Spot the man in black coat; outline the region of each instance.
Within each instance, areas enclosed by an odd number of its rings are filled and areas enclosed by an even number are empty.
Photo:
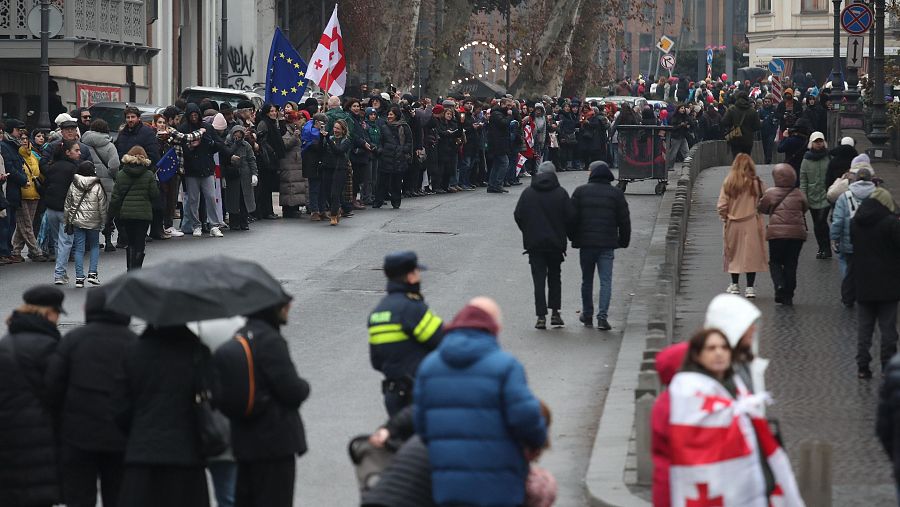
[[[120,157],[125,155],[133,146],[140,146],[145,150],[152,165],[154,165],[160,160],[160,153],[156,130],[144,124],[140,118],[140,109],[130,106],[125,108],[124,114],[125,118],[125,125],[119,133],[115,142],[115,146]]]
[[[231,424],[233,453],[238,463],[238,471],[235,495],[236,505],[242,507],[291,507],[293,503],[295,475],[295,456],[302,456],[307,450],[305,435],[299,412],[300,405],[309,397],[310,385],[299,376],[291,359],[288,345],[279,328],[286,323],[290,307],[290,301],[283,305],[267,308],[249,316],[246,326],[241,330],[252,344],[254,367],[257,385],[257,399],[266,400],[267,406],[260,414],[250,419],[232,417]]]
[[[870,379],[872,375],[869,364],[871,360],[870,350],[876,320],[881,332],[881,363],[883,371],[897,350],[897,310],[900,299],[900,221],[894,213],[895,207],[892,196],[885,189],[877,188],[859,207],[851,222],[851,239],[853,246],[853,264],[858,306],[858,348],[857,353],[858,379]]]
[[[95,288],[88,293],[85,305],[86,324],[66,334],[49,363],[46,378],[51,402],[55,409],[61,411],[61,430],[64,498],[69,507],[92,507],[96,505],[98,478],[101,483],[103,505],[116,505],[121,484],[125,438],[113,420],[111,399],[117,373],[126,350],[137,340],[137,336],[129,329],[130,317],[103,309],[106,299],[105,288]]]
[[[627,248],[630,242],[631,230],[629,208],[623,192],[610,184],[615,179],[606,162],[597,161],[590,164],[590,175],[588,183],[579,187],[573,192],[572,199],[575,210],[575,218],[570,233],[573,248],[580,248],[580,260],[582,272],[582,313],[580,320],[587,328],[592,326],[593,301],[592,296],[595,265],[599,272],[600,284],[598,311],[598,329],[605,330],[612,329],[607,320],[612,291],[611,290],[614,255],[615,248]]]
[[[545,292],[545,286],[549,286],[549,307],[551,311],[551,326],[563,326],[564,323],[559,313],[561,306],[561,267],[567,247],[567,227],[574,221],[575,211],[567,191],[560,186],[553,162],[544,162],[539,166],[537,175],[533,178],[531,186],[522,192],[514,212],[514,218],[523,235],[524,248],[529,257],[534,286],[535,304],[537,318],[536,329],[546,329],[546,317],[548,305]]]
[[[491,169],[487,193],[507,193],[503,188],[509,165],[509,153],[511,149],[510,130],[510,123],[514,118],[510,99],[503,98],[500,105],[494,107],[490,110],[487,133],[488,147],[488,155],[490,159]]]

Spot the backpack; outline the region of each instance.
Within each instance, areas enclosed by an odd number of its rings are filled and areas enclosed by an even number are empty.
[[[213,400],[216,408],[231,419],[252,419],[264,411],[268,397],[262,396],[258,384],[253,350],[255,342],[252,331],[244,327],[236,332],[233,338],[217,348],[212,359],[216,378],[213,388]]]
[[[844,195],[846,195],[849,209],[849,216],[852,220],[861,203],[853,194],[851,190],[847,190]]]

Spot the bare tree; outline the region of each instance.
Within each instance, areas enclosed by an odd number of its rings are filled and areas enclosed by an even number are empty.
[[[516,80],[509,88],[512,93],[523,96],[539,95],[544,93],[558,94],[562,87],[564,74],[572,62],[570,50],[575,31],[576,21],[579,17],[584,0],[557,0],[555,10],[542,28],[543,32],[536,47],[532,48],[529,55],[525,58]]]

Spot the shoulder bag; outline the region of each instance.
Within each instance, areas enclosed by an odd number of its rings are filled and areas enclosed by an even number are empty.
[[[86,196],[90,193],[92,188],[99,182],[95,181],[93,184],[84,191],[77,205],[72,213],[72,218],[74,218],[80,210]],[[64,231],[68,235],[74,235],[74,224],[70,223],[66,223]]]
[[[734,124],[727,134],[726,132],[725,139],[728,142],[732,142],[743,136],[743,134],[741,126],[743,122],[745,115],[741,115],[740,120]]]
[[[230,428],[227,418],[220,412],[214,409],[211,402],[212,395],[211,390],[206,378],[206,370],[208,366],[208,358],[204,358],[204,345],[198,344],[194,356],[194,402],[193,406],[195,421],[200,443],[199,452],[202,458],[210,458],[221,454],[229,448]]]

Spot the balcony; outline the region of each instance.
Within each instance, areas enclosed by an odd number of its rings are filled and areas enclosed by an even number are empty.
[[[145,0],[50,0],[63,13],[63,27],[59,34],[50,40],[50,56],[52,65],[146,65],[158,50],[146,46],[147,30]],[[27,26],[27,16],[32,7],[40,4],[39,0],[0,0],[0,59],[8,59],[22,62],[39,59],[40,40],[31,34]]]

